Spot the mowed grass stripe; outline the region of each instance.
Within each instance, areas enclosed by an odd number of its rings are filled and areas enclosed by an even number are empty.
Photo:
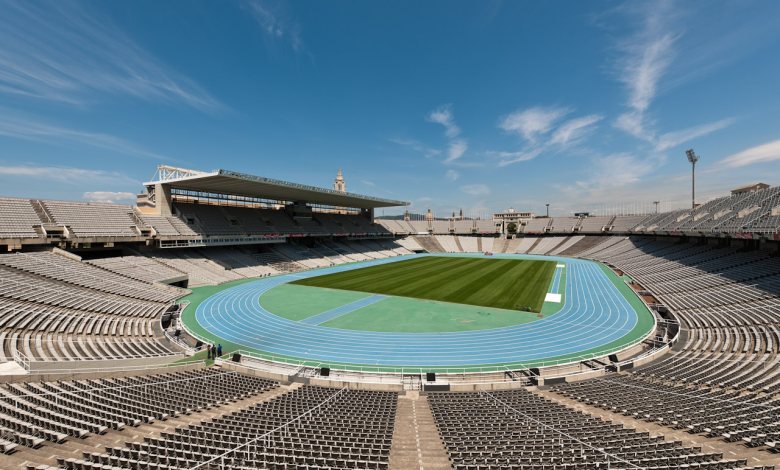
[[[492,259],[431,256],[293,281],[293,284],[357,291],[507,309],[540,312],[555,269],[555,262],[548,261],[505,259]]]
[[[392,264],[394,269],[386,269],[390,266],[381,265],[343,273],[344,277],[339,276],[339,288],[355,290],[366,290],[362,287],[366,284],[366,280],[370,278],[372,284],[382,285],[387,291],[399,288],[408,282],[416,282],[420,279],[424,279],[436,272],[449,262],[447,258],[442,257],[429,260],[422,258]]]

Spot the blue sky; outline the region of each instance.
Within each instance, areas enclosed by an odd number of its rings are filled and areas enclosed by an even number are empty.
[[[0,195],[129,202],[162,163],[204,170],[221,168],[329,187],[337,169],[343,167],[349,191],[411,201],[413,210],[434,209],[440,216],[461,208],[475,216],[510,207],[542,213],[547,202],[555,216],[582,210],[643,209],[658,199],[664,208],[679,207],[688,201],[690,169],[683,152],[693,146],[702,158],[696,172],[700,200],[724,194],[734,186],[758,181],[780,184],[780,2],[765,0],[658,2],[418,1],[383,2],[329,1],[56,2],[0,0]]]

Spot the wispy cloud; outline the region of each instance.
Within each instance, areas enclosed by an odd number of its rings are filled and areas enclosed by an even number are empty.
[[[423,155],[427,158],[435,157],[441,154],[440,150],[426,146],[420,142],[412,139],[392,138],[389,141],[398,145],[404,146],[409,148]]]
[[[692,127],[678,131],[666,133],[660,136],[656,144],[656,150],[660,151],[664,151],[695,139],[725,128],[731,125],[735,122],[735,118],[728,118]]]
[[[92,202],[114,203],[123,202],[134,202],[136,199],[136,195],[131,192],[96,191],[91,192],[85,192],[82,197],[86,200]]]
[[[89,132],[60,126],[35,120],[25,116],[20,116],[5,108],[0,108],[0,136],[4,136],[18,139],[45,142],[61,145],[67,143],[74,143],[102,149],[123,155],[169,161],[176,161],[176,159],[146,149],[132,142],[107,134]]]
[[[464,185],[460,187],[461,191],[469,195],[474,196],[481,196],[490,194],[490,189],[487,185],[483,184],[470,184],[468,185]]]
[[[767,143],[749,148],[727,157],[723,159],[719,162],[722,166],[734,168],[761,163],[776,161],[780,160],[780,139]]]
[[[459,137],[461,133],[461,129],[455,122],[452,105],[448,104],[439,107],[429,113],[426,119],[430,122],[438,124],[444,127],[446,136],[448,140],[447,156],[442,162],[446,164],[452,164],[461,158],[468,149],[468,143],[466,139]]]
[[[430,112],[427,118],[429,122],[440,124],[445,128],[445,135],[450,138],[454,138],[461,134],[461,130],[454,121],[453,113],[451,104],[444,105]]]
[[[685,9],[668,0],[662,0],[653,4],[632,2],[627,2],[616,10],[621,16],[621,24],[627,24],[632,32],[619,38],[615,46],[620,55],[614,64],[618,81],[622,83],[627,94],[626,105],[628,109],[615,119],[614,127],[648,144],[656,152],[663,152],[687,142],[726,128],[736,121],[731,117],[661,134],[658,130],[660,126],[649,111],[659,92],[668,72],[680,53],[680,41],[688,31],[690,24],[681,22],[685,14]],[[663,164],[663,159],[654,160],[658,164]]]
[[[520,151],[487,151],[487,155],[498,160],[498,166],[503,167],[516,163],[533,160],[545,152],[559,152],[580,143],[595,130],[597,124],[604,118],[600,115],[593,114],[562,121],[565,116],[572,113],[572,109],[561,107],[550,107],[537,106],[516,111],[502,118],[499,123],[499,128],[507,132],[521,136],[524,144]]]
[[[101,93],[128,95],[150,101],[180,104],[210,112],[223,110],[225,106],[191,80],[165,66],[126,35],[108,18],[92,11],[86,5],[68,1],[45,3],[9,0],[3,3],[3,13],[0,17],[0,43],[4,44],[0,52],[0,93],[11,95],[75,104],[84,104],[97,101],[96,94]]]
[[[548,144],[553,145],[566,146],[577,142],[586,136],[590,132],[594,131],[594,125],[602,120],[602,116],[596,114],[592,114],[583,117],[572,119],[564,123],[554,131]]]
[[[616,64],[618,79],[625,87],[628,94],[627,106],[631,109],[618,117],[615,123],[616,127],[638,138],[645,140],[653,140],[655,136],[654,132],[648,128],[645,113],[657,95],[660,81],[674,60],[675,54],[675,43],[682,33],[672,30],[676,13],[669,0],[642,5],[631,10],[632,16],[628,22],[633,22],[639,19],[640,23],[633,34],[621,40],[616,46],[622,54]]]
[[[0,166],[0,175],[22,178],[28,177],[38,180],[50,180],[75,185],[82,185],[85,183],[97,184],[95,183],[108,184],[120,183],[127,184],[131,183],[140,184],[140,183],[122,173],[100,170],[54,166],[44,166],[38,165],[26,164],[24,165],[18,165]]]
[[[534,107],[523,110],[518,110],[502,118],[499,124],[500,128],[507,132],[514,133],[519,135],[529,142],[535,142],[538,136],[546,134],[552,129],[554,124],[567,114],[570,113],[570,109],[558,107]]]
[[[460,174],[456,171],[452,169],[450,169],[445,172],[445,178],[449,181],[455,181],[460,178]]]
[[[590,187],[603,188],[623,187],[636,184],[655,169],[657,161],[656,158],[650,157],[641,158],[629,153],[617,153],[598,158],[592,162]]]
[[[468,149],[468,143],[463,139],[455,139],[449,143],[447,158],[444,161],[444,163],[451,163],[461,158]]]
[[[536,148],[526,151],[511,152],[505,151],[490,151],[486,154],[491,157],[496,157],[499,159],[498,166],[502,167],[521,162],[532,160],[542,153],[542,148]]]
[[[289,44],[292,49],[296,52],[302,51],[303,47],[303,41],[301,33],[301,28],[298,22],[292,19],[284,8],[285,3],[280,3],[270,2],[266,0],[248,0],[244,2],[246,8],[261,27],[269,41],[283,41]]]

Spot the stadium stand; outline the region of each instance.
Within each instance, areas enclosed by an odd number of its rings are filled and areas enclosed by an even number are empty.
[[[496,224],[493,220],[487,220],[477,219],[475,222],[476,232],[480,234],[493,234],[497,233]]]
[[[68,228],[74,237],[137,237],[141,235],[140,231],[133,217],[133,208],[129,206],[99,203],[84,203],[43,200],[42,204],[54,223]]]
[[[546,233],[553,222],[553,218],[535,218],[530,220],[524,229],[524,233],[533,234],[539,234]]]
[[[554,255],[558,255],[569,248],[573,246],[579,242],[586,237],[579,235],[581,236],[572,236],[567,238],[562,242],[552,249],[545,254]]]
[[[545,254],[552,250],[567,239],[567,237],[540,237],[534,245],[528,249],[527,253],[532,254]]]
[[[636,227],[644,221],[648,217],[644,215],[640,215],[638,216],[626,216],[616,217],[612,220],[611,227],[609,227],[609,231],[615,233],[626,233],[630,231]]]
[[[436,235],[435,238],[444,251],[452,253],[463,251],[457,246],[455,236],[451,235]]]
[[[88,263],[113,272],[138,280],[150,283],[157,282],[164,282],[174,279],[178,279],[185,275],[182,271],[176,270],[154,260],[144,256],[137,255],[135,256],[126,256],[107,258],[103,258],[85,261]]]
[[[578,217],[557,217],[553,218],[550,226],[549,231],[553,233],[572,233],[578,231],[582,218]]]
[[[60,458],[60,465],[67,469],[104,469],[106,465],[124,468],[135,465],[151,469],[190,469],[217,458],[222,468],[348,468],[387,469],[398,395],[393,393],[304,386],[289,393],[216,419],[163,434],[158,438],[148,438],[142,443],[130,443],[125,447],[108,447],[105,453],[85,453],[83,460]],[[237,452],[228,452],[238,447]]]
[[[39,233],[35,230],[35,226],[40,226],[42,222],[35,211],[30,200],[26,199],[6,198],[0,198],[0,239],[23,238],[35,238],[39,237]]]
[[[480,238],[481,246],[481,250],[479,251],[490,252],[494,252],[495,250],[495,246],[496,238],[492,237],[482,237]]]
[[[705,469],[737,469],[746,467],[746,460],[733,460],[716,453],[705,453],[696,448],[685,448],[678,442],[666,442],[661,435],[655,437],[572,410],[524,390],[451,393],[431,393],[429,397],[434,417],[455,469],[500,468],[534,469],[545,468],[637,468],[670,469],[694,467]]]
[[[467,252],[477,252],[481,251],[478,246],[479,237],[458,236],[458,238],[461,248],[462,246],[462,251]]]
[[[595,216],[591,217],[587,217],[583,218],[580,224],[578,232],[590,234],[601,233],[610,228],[615,217],[609,216]]]
[[[576,254],[607,262],[628,273],[681,318],[689,340],[674,354],[626,375],[582,384],[561,386],[559,391],[570,396],[664,423],[670,426],[725,439],[743,441],[752,446],[777,443],[780,433],[780,422],[765,394],[780,390],[780,374],[778,350],[780,346],[780,259],[765,251],[742,252],[737,249],[710,244],[688,243],[674,239],[609,238]],[[645,393],[651,389],[666,404],[662,410],[646,400],[631,403]],[[684,401],[668,398],[686,396]]]
[[[647,215],[533,218],[517,238],[492,237],[497,227],[491,220],[372,221],[373,199],[347,194],[335,194],[287,185],[284,191],[309,191],[318,210],[308,213],[294,204],[280,209],[253,193],[246,204],[193,202],[195,195],[173,197],[168,211],[155,213],[126,205],[0,198],[0,239],[12,253],[0,255],[0,367],[28,362],[27,375],[0,383],[0,451],[4,457],[19,455],[29,469],[100,469],[269,468],[389,468],[401,386],[422,405],[406,415],[416,429],[427,404],[453,469],[513,468],[530,469],[626,468],[744,469],[780,450],[780,260],[776,248],[780,226],[780,188],[774,187],[714,199],[695,208]],[[271,380],[249,375],[247,363],[206,368],[174,367],[165,362],[167,372],[116,372],[123,367],[78,372],[78,365],[117,360],[180,360],[190,348],[165,336],[160,321],[189,290],[171,285],[200,286],[397,256],[421,251],[549,254],[594,259],[613,267],[655,309],[657,321],[679,322],[681,336],[661,358],[619,369],[613,359],[568,364],[539,375],[533,370],[490,372],[476,379],[464,373],[424,384],[421,376],[396,378],[391,392],[379,374],[361,376],[366,383],[352,384],[336,371],[339,382],[316,383],[310,368],[254,361],[280,372]],[[636,429],[645,424],[657,426],[670,438]],[[745,452],[722,453],[725,444],[739,444]],[[39,372],[28,365],[36,362],[60,367]],[[579,405],[576,410],[544,397],[554,397]],[[473,391],[481,386],[514,390]],[[435,392],[436,387],[450,388],[466,392]],[[261,182],[242,179],[254,191]],[[670,341],[662,334],[647,344]],[[110,434],[137,427],[133,434]],[[564,379],[554,374],[574,371]]]
[[[439,220],[433,220],[430,222],[431,232],[433,234],[447,234],[451,233],[451,221]]]
[[[418,236],[414,237],[414,239],[425,251],[430,252],[447,252],[439,243],[435,237],[431,236]]]
[[[199,410],[260,393],[277,385],[273,381],[215,369],[200,369],[191,371],[91,380],[11,383],[0,386],[0,425],[5,439],[23,446],[38,447],[45,441],[61,443],[73,437],[82,439],[92,434],[103,434],[109,429],[120,429]]]
[[[453,232],[457,234],[469,234],[473,233],[474,229],[474,220],[453,220]]]

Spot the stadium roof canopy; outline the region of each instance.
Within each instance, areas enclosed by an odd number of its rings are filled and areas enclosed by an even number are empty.
[[[303,202],[341,207],[368,209],[409,205],[409,202],[386,199],[306,185],[220,169],[212,172],[201,172],[164,166],[159,166],[155,181],[144,183],[146,186],[159,184],[178,189],[218,194],[224,194],[284,201]]]

